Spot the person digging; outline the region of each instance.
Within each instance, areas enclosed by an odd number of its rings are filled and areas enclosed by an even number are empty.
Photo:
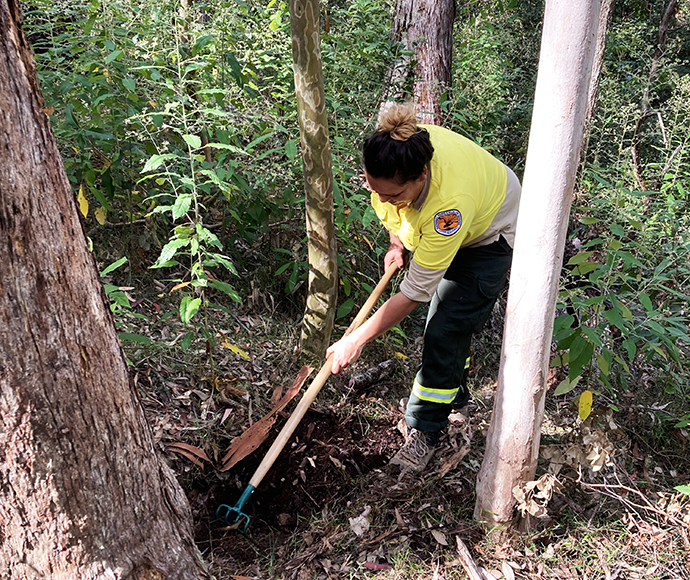
[[[420,471],[426,467],[448,423],[449,413],[468,404],[471,396],[467,387],[471,337],[484,326],[500,293],[506,284],[511,261],[521,186],[513,171],[469,139],[439,126],[417,124],[411,105],[395,104],[382,113],[377,130],[366,139],[363,148],[364,169],[373,208],[390,237],[390,246],[383,261],[386,269],[394,262],[402,269],[410,262],[399,291],[360,327],[328,348],[327,356],[333,355],[332,370],[335,374],[358,359],[364,345],[398,324],[421,303],[430,302],[425,328],[422,358],[406,407],[405,421],[409,429],[404,444],[390,462],[405,469]]]

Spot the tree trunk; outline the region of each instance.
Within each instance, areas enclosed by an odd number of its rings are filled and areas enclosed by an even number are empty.
[[[581,159],[584,160],[587,153],[591,129],[591,124],[597,102],[601,73],[603,66],[608,31],[612,18],[615,0],[602,0],[600,16],[597,31],[596,42],[592,70],[587,99],[587,107],[585,117],[585,126],[581,151]]]
[[[441,125],[443,120],[443,112],[441,108],[441,97],[444,92],[449,90],[452,84],[451,68],[452,62],[453,24],[455,16],[455,4],[453,0],[397,0],[392,27],[392,37],[395,42],[402,42],[406,49],[415,53],[416,63],[414,70],[415,77],[414,98],[417,115],[422,123]],[[397,72],[390,77],[400,85],[401,71],[400,62],[392,69]],[[407,62],[402,63],[403,76],[406,76]]]
[[[309,268],[309,286],[300,344],[303,352],[319,358],[323,356],[330,340],[335,314],[338,278],[334,224],[332,171],[320,47],[319,20],[319,0],[290,0],[290,13],[294,73],[298,118],[300,130],[305,188],[306,222],[308,242]]]
[[[476,518],[494,525],[512,522],[515,502],[512,492],[514,486],[534,479],[538,456],[556,299],[569,213],[582,138],[600,7],[600,0],[547,0],[533,115],[508,298],[499,383],[487,440],[487,449],[477,480]]]
[[[0,578],[101,579],[208,578],[193,540],[189,504],[170,470],[157,456],[151,433],[134,389],[99,278],[78,217],[76,201],[63,168],[42,99],[30,49],[20,26],[20,9],[17,0],[0,0],[0,257],[0,488]]]

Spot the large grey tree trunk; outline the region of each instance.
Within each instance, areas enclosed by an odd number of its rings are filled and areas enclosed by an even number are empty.
[[[321,358],[329,344],[334,321],[337,297],[338,274],[337,269],[337,248],[334,228],[332,168],[320,48],[319,19],[319,0],[290,0],[290,13],[294,75],[303,164],[309,263],[309,286],[300,342],[302,352]]]
[[[75,197],[67,180],[43,104],[31,52],[19,26],[20,10],[17,0],[0,0],[0,578],[115,579],[208,578],[193,540],[190,511],[187,500],[168,467],[158,458],[149,428],[130,379],[110,312],[78,216]]]
[[[492,525],[502,524],[513,521],[515,502],[512,491],[515,485],[534,479],[538,456],[556,299],[571,201],[579,159],[601,0],[547,0],[534,106],[509,290],[498,388],[488,435],[486,453],[478,475],[475,517]]]
[[[397,0],[392,27],[392,37],[394,41],[403,43],[407,50],[414,52],[416,63],[414,70],[414,100],[418,117],[422,123],[441,125],[443,120],[443,112],[441,106],[441,95],[452,86],[452,60],[453,26],[455,15],[455,0]],[[400,85],[403,77],[407,76],[409,65],[408,61],[403,60],[395,65],[395,71],[391,76],[391,83]]]

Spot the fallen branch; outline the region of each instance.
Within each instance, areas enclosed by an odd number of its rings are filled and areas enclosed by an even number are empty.
[[[456,535],[457,550],[460,561],[470,580],[486,580],[486,579],[480,568],[476,565],[471,556],[467,547],[460,537]]]

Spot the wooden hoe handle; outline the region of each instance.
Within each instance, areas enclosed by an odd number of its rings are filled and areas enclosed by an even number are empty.
[[[332,354],[326,361],[280,432],[248,484],[256,488],[281,452],[288,440],[325,383],[331,374],[332,368]],[[346,331],[345,335],[349,334],[361,325],[367,317],[382,294],[388,283],[398,268],[394,262],[386,271],[381,279]]]

